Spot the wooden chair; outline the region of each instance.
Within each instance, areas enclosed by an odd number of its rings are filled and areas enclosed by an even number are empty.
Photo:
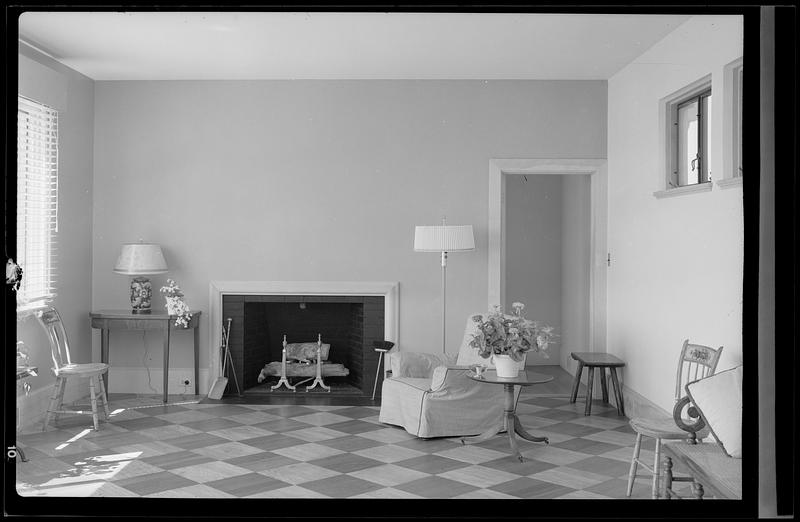
[[[63,398],[67,380],[71,377],[78,377],[82,379],[89,379],[89,388],[94,429],[99,430],[96,385],[99,389],[99,395],[103,402],[106,420],[109,416],[108,402],[103,382],[102,375],[108,371],[109,365],[104,363],[94,363],[76,364],[71,361],[67,335],[58,311],[54,307],[46,306],[36,311],[36,317],[48,335],[53,363],[52,371],[56,378],[52,396],[44,419],[43,432],[47,429],[52,414],[86,414],[90,412],[63,410]]]
[[[630,497],[637,472],[637,468],[639,464],[652,474],[652,498],[659,499],[659,480],[661,461],[661,448],[662,440],[669,440],[690,439],[690,443],[694,443],[696,435],[679,426],[672,416],[666,416],[650,418],[638,417],[630,419],[630,425],[637,434],[629,474],[626,496]],[[717,364],[722,353],[723,347],[716,349],[701,345],[689,343],[688,339],[684,341],[679,360],[676,379],[675,398],[676,403],[682,400],[684,386],[688,383],[712,375],[716,370]],[[655,438],[655,454],[652,468],[639,459],[642,437]]]

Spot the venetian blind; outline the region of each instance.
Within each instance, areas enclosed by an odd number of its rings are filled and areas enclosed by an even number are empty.
[[[17,262],[23,269],[22,283],[18,292],[18,300],[23,303],[51,299],[54,295],[56,250],[58,178],[58,115],[56,110],[19,95],[18,101],[17,164]]]

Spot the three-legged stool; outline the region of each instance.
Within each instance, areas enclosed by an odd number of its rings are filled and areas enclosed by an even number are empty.
[[[570,403],[575,403],[582,373],[584,366],[588,367],[587,394],[586,398],[585,415],[591,415],[591,406],[595,367],[600,368],[601,375],[602,398],[604,403],[608,403],[608,394],[607,379],[604,368],[608,368],[611,377],[615,395],[615,399],[617,406],[618,414],[624,416],[624,407],[622,391],[618,379],[616,368],[625,366],[625,362],[612,355],[604,353],[582,352],[571,352],[571,357],[578,362],[578,367],[576,373],[571,396]]]

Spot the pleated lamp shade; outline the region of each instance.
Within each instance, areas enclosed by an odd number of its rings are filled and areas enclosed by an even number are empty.
[[[439,225],[435,226],[415,226],[414,250],[420,252],[445,252],[468,251],[475,249],[474,235],[472,225]]]
[[[168,271],[167,265],[161,248],[158,244],[146,243],[131,243],[122,245],[121,251],[113,270],[115,273],[123,275],[148,275],[163,274]]]

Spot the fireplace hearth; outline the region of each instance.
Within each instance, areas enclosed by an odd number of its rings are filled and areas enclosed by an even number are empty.
[[[342,364],[349,370],[349,376],[325,378],[326,384],[330,380],[360,391],[362,396],[371,396],[372,386],[378,363],[378,355],[372,348],[374,341],[384,341],[384,296],[328,295],[222,295],[222,318],[232,318],[229,345],[238,379],[244,392],[259,386],[258,377],[263,367],[270,362],[281,360],[282,339],[285,334],[288,343],[316,342],[318,334],[322,336],[322,342],[330,345],[329,361]],[[225,394],[236,394],[236,389],[229,384]],[[305,388],[299,387],[297,393],[305,393]]]

